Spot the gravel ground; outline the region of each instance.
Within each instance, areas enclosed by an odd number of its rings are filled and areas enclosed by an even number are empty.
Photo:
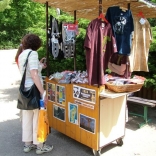
[[[36,156],[35,151],[32,151],[28,154],[23,153],[23,144],[21,141],[21,124],[19,120],[19,111],[20,110],[16,109],[17,92],[19,85],[20,75],[17,66],[14,61],[14,57],[16,52],[16,49],[11,50],[0,50],[0,59],[1,57],[0,66],[0,156],[23,156],[27,155],[32,156]],[[112,143],[101,150],[101,156],[156,156],[156,108],[149,108],[149,117],[153,120],[149,124],[139,129],[137,124],[141,122],[141,118],[129,116],[127,124],[125,126],[125,135],[123,139],[123,146],[117,146],[115,142]],[[54,150],[50,153],[43,154],[46,156],[52,156],[50,155],[59,156],[93,156],[92,150],[88,147],[52,129],[52,131],[48,138],[47,142],[54,145]],[[131,109],[135,108],[136,111],[144,111],[139,107],[134,106]]]

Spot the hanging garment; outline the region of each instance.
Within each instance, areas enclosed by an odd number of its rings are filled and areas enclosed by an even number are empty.
[[[57,59],[59,52],[59,40],[58,42],[59,35],[58,24],[55,18],[53,18],[52,21],[52,30],[51,34],[52,38],[51,37],[52,49],[52,53],[55,59],[56,57]]]
[[[115,39],[113,35],[111,26],[109,23],[103,22],[99,19],[97,18],[90,22],[87,29],[85,38],[84,47],[86,51],[86,64],[88,76],[88,82],[90,85],[94,84],[98,84],[100,85],[105,84],[104,73],[105,75],[105,70],[106,70],[108,66],[108,62],[112,53],[117,52],[117,49]]]
[[[75,43],[76,35],[78,31],[78,25],[76,24],[67,23],[63,23],[62,26],[62,34],[63,42],[62,46],[64,54],[65,59],[66,58],[70,58],[74,57],[75,51]]]
[[[54,58],[54,59],[58,57],[60,48],[59,41],[60,35],[58,26],[58,22],[55,18],[50,15],[50,28],[48,30],[48,44],[49,50],[52,55]]]
[[[140,18],[138,17],[134,17],[134,35],[132,45],[131,55],[129,56],[130,64],[130,70],[131,72],[136,71],[143,71],[147,72],[149,71],[148,66],[148,56],[149,52],[150,44],[152,40],[152,36],[151,29],[150,25],[147,19],[144,18],[145,22],[146,23],[141,24],[140,22]]]
[[[114,35],[117,43],[117,49],[119,54],[128,55],[130,55],[131,47],[132,37],[132,33],[134,29],[133,22],[133,18],[130,10],[124,11],[117,6],[113,6],[115,7],[109,7],[107,10],[106,14],[106,18],[111,25],[113,30]]]
[[[62,22],[61,22],[58,24],[60,35],[58,39],[59,43],[59,50],[58,59],[61,59],[59,60],[64,59],[64,55],[62,46],[63,42],[62,33]]]

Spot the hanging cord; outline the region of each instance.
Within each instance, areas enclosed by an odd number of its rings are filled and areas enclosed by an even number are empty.
[[[102,0],[99,0],[99,16],[102,12],[103,14],[102,4]]]

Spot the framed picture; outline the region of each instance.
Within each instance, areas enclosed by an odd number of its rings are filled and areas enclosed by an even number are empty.
[[[56,95],[55,97],[56,93],[56,85],[52,83],[47,83],[48,99],[50,101],[55,102],[55,99]]]
[[[63,105],[65,105],[66,99],[65,91],[65,87],[63,86],[57,85],[56,88],[57,99],[56,97],[57,101],[57,103]]]
[[[53,113],[54,117],[62,121],[65,121],[65,109],[59,106],[53,104]]]
[[[78,105],[68,102],[68,112],[69,122],[73,123],[74,124],[78,124]]]
[[[82,87],[75,85],[73,85],[73,98],[74,98],[85,101],[90,103],[95,104],[96,100],[96,91],[95,90]]]
[[[81,114],[80,115],[80,128],[81,128],[89,132],[94,133],[95,133],[95,119],[85,115]]]

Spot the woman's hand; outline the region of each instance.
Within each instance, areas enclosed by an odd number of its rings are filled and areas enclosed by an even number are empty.
[[[44,62],[46,59],[46,57],[43,57],[40,61],[40,63],[44,63]]]
[[[45,69],[47,67],[46,62],[46,58],[44,56],[40,61],[41,66],[42,64],[42,69]]]
[[[47,108],[47,104],[48,100],[47,96],[45,96],[44,101],[44,107]]]
[[[44,106],[46,109],[47,105],[48,100],[47,95],[45,90],[42,95],[42,99],[44,100]]]

